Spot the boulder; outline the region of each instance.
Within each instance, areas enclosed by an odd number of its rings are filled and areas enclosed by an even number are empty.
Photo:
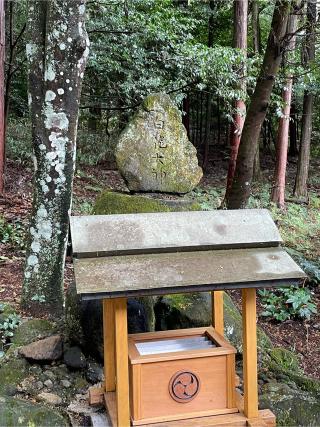
[[[260,407],[262,409],[267,408],[272,410],[275,414],[277,418],[277,425],[294,426],[302,426],[315,427],[320,425],[320,395],[292,388],[285,384],[273,382],[265,384],[262,388],[262,394],[259,399]]]
[[[202,170],[198,165],[197,153],[195,148],[188,139],[186,130],[182,122],[181,114],[168,95],[161,93],[147,96],[139,109],[120,136],[115,151],[115,155],[118,168],[131,191],[149,191],[173,193],[186,193],[192,190],[199,182],[202,177]]]
[[[81,369],[85,368],[87,364],[86,359],[80,348],[76,346],[75,346],[68,348],[64,353],[64,362],[69,368],[76,369]]]
[[[50,336],[57,332],[57,325],[54,323],[44,319],[32,319],[21,324],[16,330],[12,339],[13,347],[16,347],[26,345],[36,340]]]
[[[55,410],[39,404],[35,404],[28,401],[24,401],[20,399],[16,399],[8,397],[0,397],[0,421],[2,426],[15,426],[50,427],[65,427],[69,426],[68,420],[61,414]]]
[[[19,351],[20,354],[27,359],[35,361],[51,361],[60,359],[62,355],[63,343],[62,337],[59,335],[55,335],[50,337],[37,341],[31,343],[27,345],[20,348]]]
[[[156,330],[176,329],[206,326],[211,324],[211,293],[207,292],[201,293],[175,294],[159,298],[158,302],[155,306],[156,324]],[[242,322],[241,315],[239,311],[228,294],[224,292],[224,306],[225,336],[236,348],[239,353],[242,353]],[[258,344],[259,348],[265,350],[272,347],[271,341],[262,330],[258,327]]]

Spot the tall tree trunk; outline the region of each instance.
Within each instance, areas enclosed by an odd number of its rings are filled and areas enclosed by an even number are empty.
[[[289,146],[289,155],[291,156],[295,156],[298,154],[297,141],[298,136],[297,135],[297,120],[296,105],[294,101],[292,101],[291,104],[290,116],[289,131],[289,139],[290,143]],[[293,92],[294,94],[294,89]]]
[[[282,98],[284,105],[281,119],[280,117],[276,145],[276,160],[271,197],[271,201],[277,204],[279,208],[283,209],[285,206],[285,184],[287,160],[289,133],[290,112],[293,83],[293,75],[288,75],[286,79],[285,86],[282,93]],[[288,59],[293,58],[293,52],[295,48],[295,44],[296,36],[294,35],[297,29],[298,18],[296,10],[299,6],[300,1],[294,1],[290,17],[288,23],[287,34],[293,34],[288,45],[289,54],[284,57],[284,64]]]
[[[265,118],[274,82],[281,62],[284,40],[290,8],[290,1],[284,0],[276,0],[272,22],[262,66],[246,117],[243,129],[234,178],[231,189],[227,194],[227,207],[231,209],[245,208],[247,204],[251,191],[254,160],[260,135],[261,127]]]
[[[68,231],[68,217],[71,206],[72,185],[75,162],[75,150],[79,104],[83,75],[89,50],[89,42],[85,28],[85,0],[32,0],[29,8],[27,53],[29,64],[29,100],[31,112],[33,146],[35,161],[35,168],[33,202],[28,245],[26,256],[22,297],[22,305],[34,314],[44,311],[54,316],[60,315],[63,308],[63,273]]]
[[[239,147],[246,111],[246,107],[243,100],[240,99],[235,102],[235,113],[233,117],[233,122],[231,126],[230,139],[230,143],[231,149],[230,156],[227,179],[227,184],[226,197],[228,197],[228,192],[230,191],[234,177]],[[243,1],[234,0],[233,4],[234,6],[234,47],[243,50],[244,55],[246,55],[247,45],[247,26],[248,4],[248,0],[241,0]],[[242,65],[242,73],[240,87],[244,92],[246,87],[245,78],[245,64]]]
[[[205,137],[205,143],[203,161],[202,168],[203,166],[204,171],[206,171],[208,167],[209,161],[210,142],[211,136],[211,124],[212,108],[211,93],[207,93],[206,100],[206,116]]]
[[[17,66],[17,57],[21,51],[23,40],[22,40],[26,27],[26,23],[23,24],[18,34],[14,38],[14,34],[15,24],[14,19],[15,15],[14,10],[14,1],[6,2],[6,20],[8,21],[9,33],[7,39],[8,39],[8,43],[6,47],[7,52],[6,59],[7,68],[6,72],[5,81],[5,101],[4,105],[5,127],[4,126],[5,137],[6,139],[6,133],[7,125],[9,114],[11,87],[12,80],[16,72],[21,68],[21,64]]]
[[[259,53],[261,50],[261,36],[260,32],[259,11],[259,4],[258,0],[252,0],[251,5],[252,23],[252,27],[253,47],[254,53]]]
[[[251,5],[251,17],[253,41],[253,49],[255,54],[258,55],[261,50],[261,36],[260,31],[259,8],[259,4],[257,0],[252,0]],[[259,141],[254,161],[253,178],[254,181],[259,181],[261,178],[260,154],[260,141]]]
[[[5,15],[4,0],[0,0],[0,194],[3,194],[4,190],[4,179],[5,157],[5,127],[4,104],[4,79],[5,71],[4,73],[5,57]]]
[[[310,158],[310,148],[312,129],[313,94],[306,90],[304,94],[302,120],[302,126],[300,146],[294,192],[294,196],[300,199],[306,199],[308,193],[307,186]],[[315,59],[315,28],[317,16],[317,0],[308,0],[307,7],[307,25],[306,32],[305,57],[304,62],[306,66]]]

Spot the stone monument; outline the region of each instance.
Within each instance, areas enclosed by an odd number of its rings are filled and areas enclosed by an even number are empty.
[[[139,192],[187,193],[193,189],[199,182],[202,176],[202,170],[198,165],[196,149],[188,139],[186,130],[182,122],[181,114],[168,95],[160,93],[147,96],[130,122],[121,134],[116,147],[115,154],[118,169],[125,180],[129,190]]]

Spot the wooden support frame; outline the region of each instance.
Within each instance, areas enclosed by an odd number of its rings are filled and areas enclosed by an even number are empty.
[[[217,332],[221,335],[224,336],[224,291],[213,291],[212,293],[211,291],[212,307],[212,324]]]
[[[258,408],[258,386],[257,363],[257,337],[256,314],[256,289],[242,289],[242,313],[243,335],[243,370],[244,392],[244,414],[247,418],[252,419],[258,418],[259,413]]]
[[[114,301],[115,325],[115,348],[116,370],[116,390],[117,412],[117,421],[119,427],[130,427],[129,387],[128,356],[128,341],[127,318],[127,298],[116,298]]]
[[[103,299],[103,331],[104,353],[104,365],[105,387],[105,392],[115,391],[116,386],[115,359],[115,324],[114,301],[111,299]]]
[[[101,404],[103,396],[113,427],[130,427],[129,394],[128,353],[127,310],[127,298],[118,298],[103,301],[105,358],[106,383],[101,389],[93,388],[89,391],[90,403],[95,404]],[[242,289],[242,295],[243,338],[244,394],[243,398],[236,393],[229,398],[228,406],[232,406],[232,400],[237,396],[238,413],[193,418],[166,422],[166,427],[201,427],[244,426],[275,427],[275,417],[270,410],[258,411],[257,359],[256,310],[256,289]],[[234,384],[235,372],[230,371],[227,381]],[[234,367],[234,355],[230,353],[228,363]],[[222,290],[216,301],[217,305],[223,301]],[[162,423],[151,423],[152,427],[162,427]],[[212,299],[216,295],[212,291]],[[216,320],[221,320],[221,310],[220,317]],[[164,335],[167,332],[159,332]]]

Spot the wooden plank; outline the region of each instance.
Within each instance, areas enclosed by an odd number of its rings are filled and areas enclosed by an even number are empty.
[[[238,413],[228,414],[209,416],[203,416],[195,418],[180,420],[143,424],[139,427],[228,427],[242,427],[247,426],[248,419],[242,414]],[[276,424],[270,424],[270,415],[263,411],[259,411],[259,419],[262,423],[264,422],[269,427],[275,427]],[[273,415],[273,419],[275,420],[275,416],[271,413]]]
[[[248,418],[258,418],[258,387],[257,364],[257,338],[256,315],[256,289],[243,289],[242,294],[242,312],[243,334],[243,369],[244,391],[244,415]]]
[[[105,391],[109,392],[115,390],[115,329],[115,324],[114,301],[109,299],[103,299],[103,331],[104,353],[104,365],[105,387]]]
[[[282,282],[294,284],[302,282],[306,275],[282,248],[260,248],[258,249],[206,251],[178,253],[169,253],[78,259],[74,259],[74,268],[78,295],[83,293],[87,300],[95,294],[99,297],[112,297],[144,295],[152,295],[210,290],[217,286],[221,288],[248,287],[252,284],[259,287],[266,287],[274,285],[281,286]]]
[[[241,413],[234,413],[232,414],[219,415],[199,417],[181,420],[154,423],[141,425],[141,427],[243,427],[247,426],[247,418]],[[116,400],[115,393],[105,393],[105,401],[108,414],[112,421],[112,427],[118,427],[116,419]],[[274,427],[276,426],[274,414],[269,410],[259,410],[259,417],[265,421],[268,427]]]
[[[230,354],[226,356],[227,358],[227,406],[228,408],[232,408],[236,407],[236,399],[235,392],[236,394],[235,385],[235,381],[236,377],[235,370],[235,354]]]
[[[203,249],[207,250],[211,248],[219,249],[226,248],[278,246],[282,240],[276,227],[268,211],[264,209],[248,209],[246,210],[228,210],[185,212],[155,213],[117,215],[74,216],[70,218],[73,252],[76,257],[102,256],[116,254],[140,253],[168,251]]]
[[[212,323],[215,329],[219,334],[223,336],[224,334],[224,304],[223,300],[224,292],[222,291],[215,291],[213,292],[212,293]]]
[[[118,427],[117,416],[117,404],[116,393],[114,392],[108,392],[104,394],[104,397],[106,409],[110,419],[112,427]]]
[[[116,386],[117,408],[117,419],[119,427],[129,427],[130,425],[129,392],[129,383],[128,360],[128,342],[127,319],[127,298],[118,298],[114,300],[115,322],[115,343],[116,371]]]

